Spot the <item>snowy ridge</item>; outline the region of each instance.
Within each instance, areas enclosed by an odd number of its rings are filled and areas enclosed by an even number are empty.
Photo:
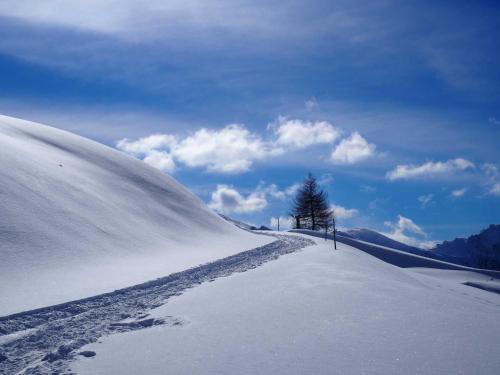
[[[346,235],[355,239],[376,244],[382,246],[404,251],[416,254],[425,256],[432,257],[433,254],[429,251],[419,248],[407,245],[398,241],[392,239],[378,232],[369,229],[363,228],[357,228],[351,229],[345,232]]]
[[[5,359],[0,364],[0,373],[11,374],[43,374],[62,373],[68,369],[69,361],[76,357],[78,349],[85,345],[96,341],[103,335],[140,329],[162,324],[181,325],[183,321],[173,317],[162,319],[148,318],[147,312],[166,303],[169,298],[180,294],[187,289],[208,281],[253,269],[266,262],[276,259],[282,255],[294,252],[304,247],[314,244],[311,240],[296,236],[271,235],[275,241],[267,245],[260,247],[146,283],[102,295],[13,315],[0,318],[0,334],[13,336],[13,340],[0,341],[0,355]],[[90,357],[91,353],[79,353]]]
[[[491,270],[468,267],[423,256],[367,242],[340,235],[337,235],[337,241],[361,250],[386,262],[402,268],[414,268],[418,267],[442,269],[447,270],[458,270],[475,272],[499,279],[500,279],[500,271]],[[306,234],[315,237],[324,238],[324,233],[308,230],[301,229],[299,230],[295,229],[290,232]],[[327,238],[334,239],[330,233]]]
[[[263,245],[269,241],[268,237],[260,236],[239,229],[223,220],[191,193],[172,178],[144,163],[106,146],[65,131],[34,123],[0,115],[0,239],[0,315],[4,315],[91,296],[136,284]]]

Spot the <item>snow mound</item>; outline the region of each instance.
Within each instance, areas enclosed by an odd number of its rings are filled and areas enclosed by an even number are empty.
[[[0,115],[0,258],[0,315],[7,314],[89,296],[146,281],[245,250],[269,243],[272,239],[246,232],[228,223],[210,210],[195,196],[169,176],[113,149],[76,135],[47,126]]]

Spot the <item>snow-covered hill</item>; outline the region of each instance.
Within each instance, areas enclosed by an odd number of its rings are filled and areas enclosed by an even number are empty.
[[[0,115],[0,315],[85,297],[142,282],[267,243],[271,239],[243,231],[228,223],[210,210],[197,198],[169,176],[113,149],[73,134],[43,125]]]

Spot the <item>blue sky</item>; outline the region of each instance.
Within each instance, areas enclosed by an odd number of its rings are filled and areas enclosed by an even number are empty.
[[[290,1],[277,5],[262,1],[44,1],[5,0],[0,5],[0,112],[70,130],[117,148],[173,175],[211,206],[231,216],[255,224],[270,224],[271,217],[285,216],[296,185],[310,171],[319,178],[336,208],[339,224],[344,227],[362,226],[376,229],[408,243],[426,246],[434,241],[469,235],[500,219],[500,50],[500,8],[496,1],[454,2]]]

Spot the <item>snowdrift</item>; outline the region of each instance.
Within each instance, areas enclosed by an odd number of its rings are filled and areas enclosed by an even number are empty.
[[[271,242],[270,238],[249,233],[231,225],[207,208],[200,200],[169,176],[113,149],[76,135],[43,125],[0,115],[0,286],[0,315],[4,315],[110,291],[149,280],[196,265]]]

